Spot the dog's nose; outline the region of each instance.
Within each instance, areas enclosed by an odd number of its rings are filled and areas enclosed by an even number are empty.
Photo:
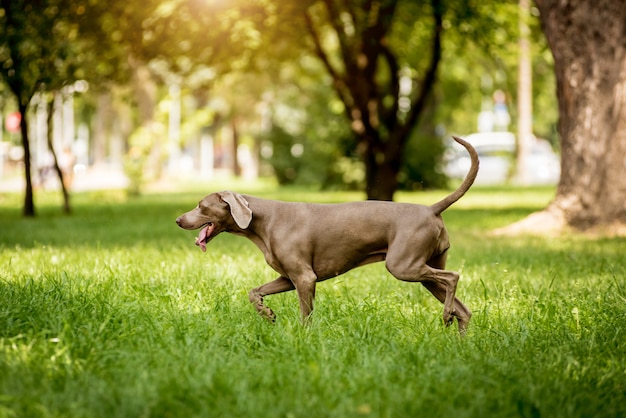
[[[180,226],[181,220],[182,217],[178,217],[176,220],[176,224],[179,226]]]

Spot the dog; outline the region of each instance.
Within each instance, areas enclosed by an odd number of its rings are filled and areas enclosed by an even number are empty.
[[[264,304],[264,296],[295,290],[298,294],[302,319],[305,323],[313,310],[316,283],[335,277],[357,267],[371,263],[384,261],[388,271],[398,280],[421,283],[444,305],[443,322],[449,326],[456,317],[461,334],[467,329],[472,312],[455,296],[460,274],[445,269],[447,254],[450,244],[441,214],[469,190],[478,173],[479,161],[476,151],[469,143],[457,137],[452,138],[467,149],[471,159],[471,167],[462,184],[451,194],[431,206],[383,201],[367,201],[333,204],[322,204],[276,201],[225,191],[211,194],[203,198],[195,208],[177,218],[176,222],[183,230],[201,229],[195,243],[206,252],[206,244],[223,231],[248,238],[263,252],[266,262],[280,275],[277,279],[249,291],[249,300],[260,314],[271,321],[275,320],[275,313]]]

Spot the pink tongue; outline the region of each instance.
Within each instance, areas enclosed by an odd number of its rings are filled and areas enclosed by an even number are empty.
[[[201,251],[206,252],[206,240],[211,234],[213,232],[214,226],[213,224],[209,224],[203,228],[200,232],[198,238],[197,236],[195,244],[199,246],[203,250]]]

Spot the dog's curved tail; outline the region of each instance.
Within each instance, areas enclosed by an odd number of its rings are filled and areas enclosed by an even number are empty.
[[[479,160],[477,152],[472,145],[460,138],[453,136],[453,139],[458,143],[465,147],[469,154],[471,159],[471,166],[469,171],[459,188],[449,195],[440,201],[432,205],[431,208],[436,215],[440,215],[444,211],[463,196],[469,189],[472,185],[477,175],[479,167]]]

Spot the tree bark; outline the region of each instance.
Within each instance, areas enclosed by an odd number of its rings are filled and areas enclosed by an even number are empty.
[[[21,115],[20,127],[21,131],[22,142],[24,153],[25,190],[23,212],[24,217],[34,217],[36,213],[34,204],[32,180],[31,155],[28,133],[27,114],[28,105],[20,102],[18,108]],[[17,96],[19,102],[20,95],[14,91],[15,95]]]
[[[540,10],[542,28],[554,57],[560,118],[558,126],[561,144],[561,175],[555,199],[543,212],[532,216],[516,225],[518,230],[572,227],[577,230],[603,229],[626,224],[626,177],[623,172],[626,167],[626,0],[535,0]]]
[[[371,149],[364,153],[364,159],[366,170],[366,194],[368,200],[380,200],[389,201],[393,200],[393,196],[398,187],[398,174],[400,170],[401,164],[400,156],[393,152],[385,152],[376,146],[381,140],[374,140],[367,141]]]
[[[232,134],[232,144],[231,142],[233,159],[232,160],[232,169],[234,177],[241,177],[241,168],[239,162],[238,156],[239,142],[239,132],[237,123],[235,115],[233,116],[230,122]]]
[[[54,99],[57,93],[56,91],[52,95],[47,105],[47,144],[50,152],[53,158],[53,163],[55,171],[59,180],[63,198],[63,205],[62,209],[65,214],[71,214],[70,196],[67,188],[65,176],[59,164],[57,154],[54,148],[53,139]],[[73,167],[69,168],[73,170]]]
[[[21,137],[24,154],[25,192],[24,198],[23,215],[26,217],[34,217],[36,213],[34,204],[32,178],[31,158],[30,145],[28,133],[28,106],[35,91],[27,89],[23,77],[23,73],[25,65],[20,54],[21,38],[19,31],[14,29],[21,27],[18,15],[19,5],[9,0],[0,0],[0,5],[4,11],[6,22],[5,21],[6,28],[13,28],[5,31],[7,48],[11,59],[11,64],[3,63],[1,70],[5,80],[14,95],[18,105],[18,110],[21,116],[20,125]]]

